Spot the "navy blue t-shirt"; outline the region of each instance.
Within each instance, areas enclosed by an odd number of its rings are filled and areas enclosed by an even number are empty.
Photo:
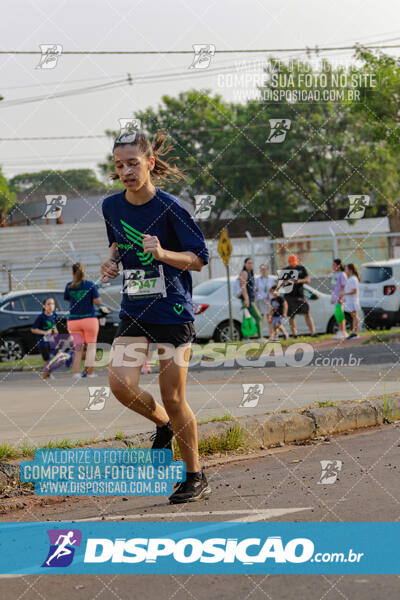
[[[50,331],[56,326],[56,322],[57,318],[56,312],[52,313],[52,315],[46,315],[43,311],[35,320],[32,326],[32,329],[38,329],[46,331]],[[37,334],[37,341],[39,346],[43,341],[43,335]]]
[[[124,273],[124,289],[126,289],[127,275],[124,271],[138,269],[130,277],[134,279],[137,272],[137,287],[148,296],[123,293],[120,317],[128,315],[135,317],[144,322],[159,324],[176,324],[194,321],[192,298],[192,279],[190,271],[178,269],[155,259],[152,254],[143,252],[143,234],[157,236],[162,248],[176,252],[191,251],[202,259],[204,264],[208,264],[208,251],[203,234],[189,213],[178,199],[156,187],[156,195],[143,205],[134,205],[126,200],[125,191],[108,197],[103,202],[103,211],[109,243],[116,242]],[[150,293],[156,279],[163,276],[165,288],[162,293]],[[162,281],[157,279],[157,285]],[[147,292],[143,286],[148,286]]]
[[[99,298],[99,293],[96,285],[92,282],[88,280],[84,280],[79,286],[72,288],[69,287],[70,281],[66,286],[64,294],[64,299],[70,301],[70,309],[68,319],[70,320],[86,318],[95,316],[95,311],[93,303],[93,299]]]

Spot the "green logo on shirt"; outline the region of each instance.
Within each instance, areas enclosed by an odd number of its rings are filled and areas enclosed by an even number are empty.
[[[181,304],[177,303],[174,304],[173,310],[179,315],[183,312],[184,308]]]
[[[89,290],[71,290],[70,288],[69,293],[72,299],[76,302],[78,302],[83,299],[86,295],[88,291]]]
[[[143,234],[121,219],[120,221],[124,230],[126,238],[138,246],[143,249]],[[145,253],[144,251],[140,251],[136,250],[136,253],[142,265],[148,265],[155,259],[151,253]],[[123,246],[123,245],[118,244],[118,247]]]

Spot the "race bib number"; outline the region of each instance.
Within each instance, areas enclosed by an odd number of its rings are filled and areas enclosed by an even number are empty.
[[[165,285],[165,280],[162,265],[154,265],[156,266],[146,269],[138,269],[124,270],[124,279],[123,292],[134,298],[150,297],[155,296],[167,296]]]

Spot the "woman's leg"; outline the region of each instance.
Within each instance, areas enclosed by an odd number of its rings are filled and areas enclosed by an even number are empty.
[[[186,400],[186,382],[190,352],[190,344],[176,349],[175,357],[164,360],[159,355],[160,361],[160,367],[159,378],[161,397],[173,429],[182,457],[186,464],[187,472],[194,473],[200,471],[198,450],[197,427],[196,419],[192,410]],[[179,359],[176,358],[179,352]],[[158,349],[162,348],[161,344]]]
[[[261,316],[255,304],[256,303],[250,302],[248,309],[250,313],[254,319],[255,320],[258,333],[258,337],[261,338],[262,336],[262,329],[261,325],[262,321]]]
[[[139,381],[141,368],[145,359],[148,347],[148,340],[144,337],[119,337],[114,340],[110,356],[109,377],[110,387],[114,395],[123,405],[154,422],[158,426],[162,426],[167,424],[169,420],[168,416],[164,408],[160,404],[156,403],[151,394],[143,390],[139,386]]]
[[[97,338],[99,330],[99,320],[95,317],[93,318],[89,318],[81,320],[84,321],[83,326],[85,334],[85,341],[87,345],[85,364],[85,369],[88,375],[93,374],[96,357],[96,346]]]
[[[358,331],[359,321],[359,319],[357,311],[353,311],[350,313],[352,318],[352,323],[353,327],[352,328],[352,332],[357,335]]]
[[[80,330],[79,325],[77,321],[68,321],[67,326],[68,330],[72,337],[73,341],[73,345],[74,353],[72,365],[72,370],[74,374],[80,374],[80,367],[83,349],[83,336]]]
[[[345,336],[346,332],[346,319],[343,319],[343,321],[339,323],[338,322],[339,329]]]

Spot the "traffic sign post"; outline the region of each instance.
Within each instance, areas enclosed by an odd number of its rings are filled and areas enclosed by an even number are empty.
[[[223,228],[220,235],[218,246],[218,251],[225,265],[227,273],[228,298],[230,330],[231,340],[232,342],[234,339],[234,333],[232,313],[231,291],[230,284],[229,262],[232,252],[232,245],[226,230],[227,229]]]

